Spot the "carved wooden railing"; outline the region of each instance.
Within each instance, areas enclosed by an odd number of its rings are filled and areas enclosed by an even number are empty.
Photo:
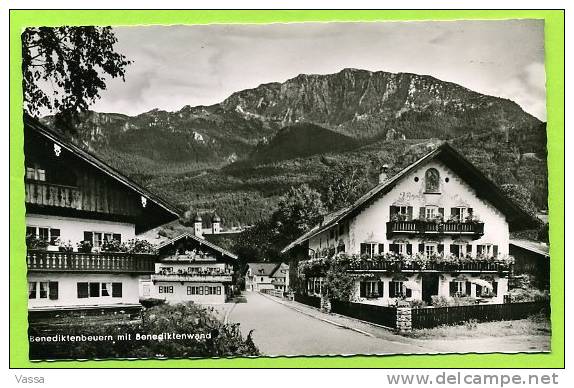
[[[154,273],[157,256],[152,254],[109,253],[89,253],[67,252],[55,252],[40,250],[28,250],[26,259],[27,265],[29,271],[70,272],[92,272],[115,273],[145,273],[149,274]]]
[[[61,185],[38,181],[27,181],[25,184],[25,199],[26,203],[46,206],[51,206],[78,209],[81,209],[81,203],[82,201],[81,192],[78,187]]]
[[[391,221],[387,222],[387,234],[398,233],[438,233],[455,235],[460,234],[471,234],[480,235],[484,234],[484,223],[440,222],[431,222],[416,220],[412,220],[410,221]]]

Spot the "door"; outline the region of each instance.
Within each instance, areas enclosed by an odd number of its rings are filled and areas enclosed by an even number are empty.
[[[432,302],[432,295],[438,295],[438,287],[439,283],[438,274],[429,273],[423,274],[422,283],[422,299],[430,305]]]

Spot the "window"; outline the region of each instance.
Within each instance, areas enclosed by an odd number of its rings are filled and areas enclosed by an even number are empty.
[[[425,176],[425,191],[428,193],[439,193],[440,176],[439,172],[435,168],[431,168],[426,171]]]
[[[434,219],[437,215],[437,207],[431,206],[426,206],[425,209],[425,218],[428,219]]]
[[[472,249],[472,245],[468,244],[465,244],[455,243],[450,245],[450,254],[456,257],[461,258],[465,257],[466,255],[471,253]]]
[[[407,244],[405,243],[398,243],[398,253],[406,255],[407,253]]]
[[[424,249],[425,249],[424,252],[427,257],[429,257],[435,255],[437,252],[437,244],[425,244]]]
[[[360,245],[361,255],[367,255],[371,257],[373,257],[376,253],[376,249],[375,247],[379,244],[375,243],[361,243]]]
[[[88,241],[92,243],[92,247],[96,248],[101,247],[104,241],[110,241],[115,240],[121,243],[121,234],[112,233],[108,232],[102,232],[84,231],[84,241]]]
[[[26,231],[26,236],[33,236],[37,238],[42,240],[47,241],[52,245],[56,245],[57,241],[60,236],[60,229],[47,227],[27,226]]]
[[[39,282],[29,282],[29,299],[43,299],[58,300],[58,282],[46,281]]]
[[[27,167],[26,170],[26,178],[29,180],[41,181],[45,181],[46,180],[45,171],[44,169],[37,167]]]
[[[205,295],[221,295],[221,286],[205,286]]]
[[[362,281],[360,284],[360,296],[367,298],[375,298],[381,296],[383,291],[383,286],[381,282],[374,280],[369,280],[367,281]]]
[[[493,281],[490,281],[491,284],[493,288],[491,292],[487,287],[483,287],[479,285],[476,285],[476,296],[479,297],[493,297],[497,295],[497,282]]]
[[[406,297],[411,297],[412,295],[412,291],[404,286],[404,282],[402,281],[392,281],[390,282],[389,283],[389,297],[393,298]]]
[[[112,297],[122,297],[122,283],[88,282],[77,282],[77,298],[87,298],[108,297],[110,296],[110,290]],[[49,286],[52,288],[52,285]],[[52,292],[52,289],[49,290]]]
[[[187,286],[187,295],[198,295],[203,294],[203,287],[201,286]],[[200,291],[201,288],[201,293]]]
[[[454,221],[461,222],[465,222],[466,218],[469,214],[472,214],[472,209],[465,207],[457,207],[455,208],[451,208],[451,220]]]
[[[391,221],[405,221],[412,220],[413,211],[413,207],[411,206],[391,206],[390,209],[390,213]]]
[[[471,292],[471,283],[464,280],[453,280],[455,281],[451,281],[449,286],[450,290],[450,296],[456,297],[469,296],[470,296]]]
[[[160,270],[163,274],[169,274],[173,273],[173,267],[161,267]]]
[[[488,257],[497,257],[498,255],[498,247],[497,245],[489,244],[483,244],[481,245],[477,245],[477,256]]]
[[[173,286],[159,286],[158,291],[159,289],[159,293],[168,294],[166,293],[172,294],[173,292]]]

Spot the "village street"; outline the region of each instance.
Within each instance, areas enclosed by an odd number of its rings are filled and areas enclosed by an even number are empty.
[[[332,355],[351,354],[428,353],[433,351],[414,344],[397,335],[389,334],[390,339],[379,338],[328,323],[295,310],[268,296],[264,296],[256,292],[246,292],[242,294],[247,298],[247,303],[239,303],[235,305],[228,317],[229,322],[240,323],[240,327],[244,335],[248,334],[250,330],[254,330],[253,335],[254,341],[264,355]],[[308,309],[302,305],[300,309]]]
[[[286,302],[279,299],[254,292],[244,292],[243,296],[247,299],[246,303],[226,304],[225,312],[229,323],[240,323],[240,328],[245,337],[252,329],[254,341],[264,355],[298,355],[377,354],[450,353],[530,352],[549,351],[549,336],[541,335],[523,335],[481,338],[453,338],[417,339],[400,336],[389,330],[350,318],[337,315],[322,313],[311,307],[295,302]]]

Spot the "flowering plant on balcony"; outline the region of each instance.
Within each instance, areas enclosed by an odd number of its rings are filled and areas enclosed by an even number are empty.
[[[132,253],[152,254],[156,253],[156,249],[154,245],[148,241],[135,238],[130,240],[125,243],[125,252]]]
[[[471,213],[473,214],[468,214],[465,219],[465,222],[473,224],[480,223],[482,222],[480,218],[477,214]]]
[[[39,238],[34,235],[27,235],[26,238],[26,245],[28,249],[32,249],[45,250],[49,245],[49,241],[45,240],[46,239]]]
[[[84,240],[77,243],[77,251],[81,253],[91,253],[92,251],[93,246],[91,241]]]
[[[123,244],[119,241],[115,239],[110,239],[112,240],[106,240],[102,243],[101,247],[101,251],[104,252],[125,252],[128,250],[126,244]]]
[[[61,252],[69,253],[73,252],[74,248],[73,244],[72,244],[71,240],[69,240],[66,242],[65,242],[59,238],[56,241],[56,245],[58,245],[58,250]]]

